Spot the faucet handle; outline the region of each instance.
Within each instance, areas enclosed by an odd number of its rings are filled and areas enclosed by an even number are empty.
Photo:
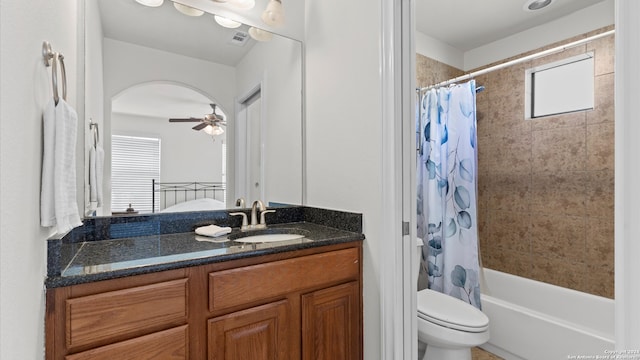
[[[238,207],[243,208],[245,207],[245,199],[242,197],[241,197],[236,200],[236,204],[234,204]]]
[[[247,216],[245,213],[241,212],[235,212],[233,213],[229,213],[229,215],[234,216],[242,216],[242,223],[241,230],[249,228],[248,227],[248,223]]]
[[[260,224],[262,224],[266,225],[266,223],[265,214],[270,213],[274,213],[277,211],[275,210],[265,210],[260,212]]]

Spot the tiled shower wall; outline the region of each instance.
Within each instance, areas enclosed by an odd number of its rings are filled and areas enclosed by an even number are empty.
[[[614,288],[614,36],[608,36],[560,53],[537,59],[477,77],[476,84],[485,86],[486,90],[477,96],[479,190],[478,195],[481,255],[484,266],[504,272],[606,297],[613,298]],[[590,51],[595,52],[595,109],[524,121],[525,69]],[[417,64],[418,86],[425,86],[460,75],[461,71],[418,55]],[[607,28],[546,47],[553,47],[607,30]]]

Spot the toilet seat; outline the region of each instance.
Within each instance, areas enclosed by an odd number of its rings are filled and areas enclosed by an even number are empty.
[[[483,312],[471,305],[451,296],[440,293],[429,289],[418,291],[417,300],[418,317],[422,319],[444,327],[466,332],[477,333],[486,331],[489,326],[489,319]]]

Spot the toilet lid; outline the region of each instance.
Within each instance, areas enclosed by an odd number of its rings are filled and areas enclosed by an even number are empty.
[[[488,317],[481,311],[475,307],[456,298],[428,289],[418,291],[417,300],[418,316],[423,319],[442,326],[462,331],[473,332],[482,332],[488,329],[489,321]]]

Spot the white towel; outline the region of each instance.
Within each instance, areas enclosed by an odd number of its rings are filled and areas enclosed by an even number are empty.
[[[231,232],[233,230],[229,227],[221,227],[214,225],[208,225],[210,226],[206,226],[200,227],[195,229],[196,234],[204,236],[212,237],[216,237],[220,236],[225,235]]]
[[[79,215],[76,198],[76,163],[75,159],[77,126],[77,113],[61,98],[56,106],[52,99],[45,109],[43,116],[44,126],[44,145],[42,179],[41,200],[41,225],[46,227],[55,226],[58,234],[63,234],[78,226],[82,225]]]
[[[89,153],[89,208],[95,211],[98,207],[102,207],[103,195],[102,188],[104,161],[104,151],[100,145],[95,146],[97,147],[91,147]]]

